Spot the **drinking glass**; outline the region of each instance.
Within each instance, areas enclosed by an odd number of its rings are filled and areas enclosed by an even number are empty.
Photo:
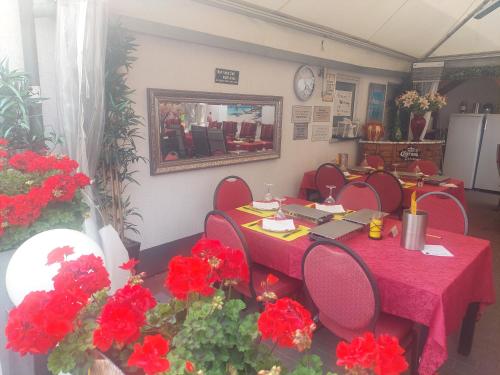
[[[368,167],[369,165],[367,159],[367,153],[364,153],[364,158],[361,163],[360,166],[364,167]]]
[[[399,179],[399,175],[397,171],[397,169],[400,165],[399,163],[395,163],[393,164],[394,170],[393,175],[397,178]]]
[[[335,205],[335,199],[333,198],[332,191],[332,190],[337,187],[334,185],[326,185],[326,189],[327,187],[329,190],[329,196],[325,199],[323,203],[326,205]]]
[[[275,220],[284,220],[287,218],[285,214],[282,210],[282,202],[286,200],[286,198],[280,197],[275,197],[275,200],[278,201],[279,205],[279,207],[275,215]]]
[[[271,193],[271,189],[273,185],[272,183],[267,183],[265,184],[266,188],[266,192],[264,196],[264,201],[269,202],[273,200],[273,197]]]

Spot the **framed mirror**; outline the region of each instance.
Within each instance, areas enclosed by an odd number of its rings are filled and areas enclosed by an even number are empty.
[[[282,110],[283,97],[273,96],[249,95],[158,89],[149,88],[147,92],[148,98],[148,116],[151,174],[153,175],[271,159],[280,157]]]

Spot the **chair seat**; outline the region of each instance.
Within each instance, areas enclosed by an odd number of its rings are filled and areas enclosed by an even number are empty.
[[[380,313],[379,317],[376,324],[374,333],[376,337],[382,334],[388,334],[397,337],[402,342],[411,335],[414,324],[412,321],[389,314],[384,313]],[[335,334],[343,339],[350,341],[356,337],[361,335],[367,330],[364,329],[357,331],[350,330],[340,326],[320,312],[319,317],[322,324]]]
[[[253,285],[257,296],[261,295],[264,291],[262,284],[270,273],[279,278],[279,281],[275,284],[269,287],[269,291],[274,292],[277,296],[279,298],[292,295],[300,290],[302,286],[302,282],[300,280],[291,278],[281,273],[261,265],[253,264],[252,267],[252,273]],[[239,284],[235,289],[246,296],[251,298],[251,294],[247,284]]]

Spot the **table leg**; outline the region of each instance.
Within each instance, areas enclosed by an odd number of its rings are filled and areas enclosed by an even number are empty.
[[[474,333],[476,320],[479,309],[479,302],[475,302],[469,304],[467,311],[463,320],[462,325],[460,336],[458,349],[458,353],[465,356],[469,356],[472,346],[473,339]]]

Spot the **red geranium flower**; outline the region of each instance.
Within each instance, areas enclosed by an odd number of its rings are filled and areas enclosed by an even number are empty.
[[[200,258],[192,257],[175,256],[170,262],[168,266],[168,273],[165,282],[165,286],[172,294],[176,298],[185,301],[190,293],[198,293],[205,296],[213,295],[214,291],[210,284],[211,267],[207,262]]]
[[[138,263],[139,265],[139,261],[137,259],[133,258],[132,258],[129,260],[118,267],[124,270],[133,270]]]
[[[279,278],[276,276],[272,274],[268,274],[266,278],[266,283],[270,286],[274,285],[275,284],[279,281]]]
[[[405,359],[404,355],[404,351],[399,344],[397,338],[387,335],[380,335],[377,340],[378,346],[378,359],[374,370],[377,375],[398,375],[404,372],[408,368],[408,364]]]
[[[194,371],[195,369],[195,367],[192,362],[188,361],[186,361],[185,364],[185,370],[190,373]]]
[[[281,346],[286,347],[296,347],[300,352],[310,347],[310,346],[315,325],[312,320],[310,312],[297,302],[289,298],[282,298],[273,303],[266,304],[264,312],[262,312],[258,320],[258,327],[263,339],[269,339]]]
[[[66,257],[67,256],[73,254],[74,252],[73,250],[74,248],[70,246],[62,246],[64,247],[60,247],[56,248],[49,253],[47,257],[47,261],[46,265],[50,265],[56,263],[60,263],[64,261]]]
[[[219,240],[214,240],[206,238],[202,238],[195,244],[191,251],[192,255],[203,259],[208,260],[213,257],[218,257],[220,253],[224,248],[224,247]]]
[[[170,367],[170,363],[165,357],[169,350],[169,342],[160,335],[158,334],[151,336],[145,336],[143,345],[139,344],[134,344],[134,350],[128,360],[128,366],[135,366],[143,369],[146,374],[155,374],[168,371]]]

